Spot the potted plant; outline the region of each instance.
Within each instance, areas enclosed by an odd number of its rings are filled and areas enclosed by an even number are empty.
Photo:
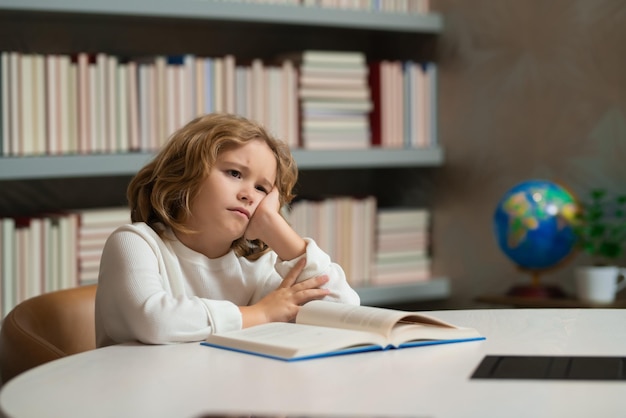
[[[574,228],[578,241],[578,247],[591,258],[593,264],[598,266],[611,265],[623,254],[626,244],[626,195],[611,195],[604,189],[592,189],[589,195],[589,199],[580,203],[580,209],[576,216],[576,223]]]
[[[626,270],[616,265],[618,260],[624,253],[626,245],[626,194],[610,194],[604,189],[591,189],[588,200],[580,203],[580,209],[577,214],[574,229],[577,239],[577,247],[590,258],[591,265],[576,267],[576,289],[578,298],[586,302],[601,304],[612,303],[617,292],[626,286]]]

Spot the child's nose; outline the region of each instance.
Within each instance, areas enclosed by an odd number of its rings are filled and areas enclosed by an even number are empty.
[[[249,204],[253,204],[253,195],[254,197],[253,190],[255,188],[248,186],[244,187],[243,186],[239,193],[239,200],[243,201]]]

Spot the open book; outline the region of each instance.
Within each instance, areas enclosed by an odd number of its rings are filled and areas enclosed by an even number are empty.
[[[303,306],[297,316],[295,323],[274,322],[230,332],[211,334],[202,344],[215,347],[289,361],[368,351],[480,340],[486,339],[476,330],[471,328],[458,327],[430,316],[419,313],[365,306],[357,306],[325,301],[311,301]]]

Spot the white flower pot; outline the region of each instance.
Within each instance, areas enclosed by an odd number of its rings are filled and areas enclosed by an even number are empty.
[[[589,303],[598,304],[610,304],[614,302],[617,293],[626,286],[626,268],[622,268],[614,266],[588,267],[577,267],[575,272],[576,284],[576,294],[579,300]]]

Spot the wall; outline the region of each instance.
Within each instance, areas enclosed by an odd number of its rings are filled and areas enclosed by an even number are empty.
[[[433,7],[444,14],[445,32],[438,44],[440,69],[440,138],[446,150],[446,166],[433,174],[436,213],[434,228],[435,271],[449,276],[453,283],[453,307],[470,306],[475,296],[482,293],[503,293],[513,285],[530,283],[529,275],[517,270],[498,248],[493,235],[492,217],[495,206],[501,197],[510,187],[525,179],[542,178],[564,184],[577,194],[584,194],[590,187],[603,186],[626,193],[626,57],[623,43],[626,38],[626,3],[620,0],[471,0],[433,0]],[[583,255],[577,255],[564,266],[541,277],[543,282],[572,289],[572,268],[585,261]]]

